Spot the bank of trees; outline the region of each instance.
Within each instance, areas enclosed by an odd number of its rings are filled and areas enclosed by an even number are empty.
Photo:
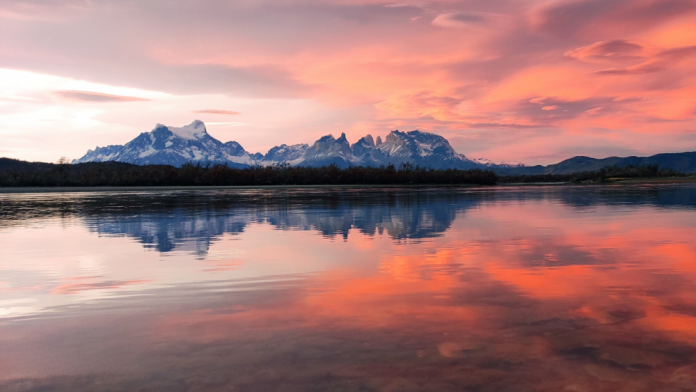
[[[455,184],[490,185],[509,183],[567,182],[572,183],[601,183],[616,179],[639,178],[680,177],[686,174],[652,165],[611,166],[598,171],[568,174],[508,175],[499,175],[489,170],[430,169],[404,164],[398,167],[392,165],[381,167],[356,167],[340,168],[334,165],[322,167],[292,167],[288,165],[260,166],[245,168],[233,168],[222,165],[187,164],[179,168],[165,165],[152,165],[140,166],[117,162],[88,163],[72,165],[62,162],[58,164],[36,163],[0,158],[0,186],[7,187],[98,186],[197,186],[225,185],[234,186],[284,185],[362,185]]]
[[[44,164],[28,163],[21,165],[15,162],[4,169],[0,168],[0,186],[38,186],[186,186],[235,185],[239,186],[268,185],[336,185],[363,184],[367,185],[414,184],[465,184],[494,185],[499,177],[492,171],[475,169],[469,170],[446,169],[442,170],[417,167],[407,164],[398,167],[391,165],[380,167],[358,167],[340,168],[334,165],[322,167],[292,167],[288,165],[264,166],[257,166],[246,168],[233,168],[222,165],[213,165],[187,164],[179,168],[163,165],[154,165],[140,166],[114,162],[75,164]]]
[[[593,182],[600,183],[614,180],[640,178],[659,178],[680,177],[687,176],[688,174],[669,169],[664,169],[655,164],[641,165],[611,166],[595,171],[590,171],[567,174],[546,174],[524,175],[504,175],[499,177],[499,183],[529,183],[552,182],[565,182],[576,183]]]

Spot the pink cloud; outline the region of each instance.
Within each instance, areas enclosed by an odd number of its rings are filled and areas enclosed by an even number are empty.
[[[215,130],[222,140],[235,140],[255,151],[265,151],[279,143],[311,142],[323,134],[345,132],[354,140],[368,132],[384,134],[392,128],[430,130],[462,142],[457,146],[462,153],[513,160],[536,159],[524,149],[535,147],[508,136],[510,132],[530,132],[537,143],[547,134],[544,146],[552,157],[575,151],[569,147],[583,145],[585,155],[600,155],[612,151],[647,152],[652,146],[631,135],[661,135],[660,148],[696,149],[696,113],[695,38],[688,28],[696,23],[696,0],[619,0],[527,1],[497,0],[393,2],[374,0],[287,0],[272,2],[183,1],[184,6],[161,0],[112,4],[66,0],[20,2],[13,0],[0,5],[0,33],[14,39],[5,41],[0,51],[1,67],[113,86],[167,93],[165,99],[130,105],[103,105],[105,111],[92,120],[100,132],[83,131],[69,146],[57,138],[46,143],[76,150],[73,156],[97,145],[126,142],[155,123],[191,122],[184,114],[234,115],[230,109],[197,109],[230,107],[244,113],[245,126]],[[36,115],[57,102],[21,102],[8,100],[7,112],[0,113],[0,126],[13,132],[2,147],[17,157],[41,159],[31,147],[45,142],[39,135],[47,124]],[[124,102],[141,100],[137,97],[100,94],[73,85],[41,91],[0,93],[9,96],[53,96],[64,102]],[[70,129],[74,124],[56,118],[56,129]],[[86,127],[83,112],[67,117]],[[283,114],[266,116],[270,107]]]
[[[642,46],[622,40],[615,40],[611,41],[602,41],[566,52],[565,55],[571,57],[581,60],[605,60],[612,61],[633,60],[641,58]]]
[[[687,47],[673,48],[659,52],[646,61],[632,66],[620,69],[615,68],[599,71],[596,74],[609,75],[637,75],[664,71],[682,61],[691,57],[696,57],[696,46],[689,46]]]
[[[126,102],[145,101],[149,101],[149,99],[137,97],[116,95],[86,91],[64,90],[57,91],[54,91],[50,94],[61,99],[69,101],[84,102]]]
[[[198,110],[191,112],[193,113],[210,114],[231,115],[240,115],[241,113],[235,111],[225,110],[210,109],[206,109],[204,110]]]
[[[433,25],[436,26],[448,28],[459,28],[466,27],[483,23],[487,20],[485,17],[479,14],[475,13],[447,13],[438,15],[432,22]]]

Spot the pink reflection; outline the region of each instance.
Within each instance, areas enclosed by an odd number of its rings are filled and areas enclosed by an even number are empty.
[[[600,205],[574,207],[547,199],[483,203],[459,213],[443,231],[429,237],[396,239],[385,231],[365,234],[351,227],[343,238],[320,235],[317,227],[340,226],[343,221],[331,215],[296,229],[277,230],[270,222],[249,224],[242,232],[212,242],[207,254],[176,253],[144,263],[142,244],[132,243],[126,259],[104,257],[100,275],[60,280],[49,297],[105,289],[111,290],[114,299],[93,304],[86,301],[50,313],[0,324],[0,362],[7,368],[5,387],[15,387],[21,377],[32,377],[33,386],[57,386],[72,390],[109,390],[135,385],[163,391],[178,387],[212,391],[273,389],[302,390],[318,385],[328,390],[370,388],[374,390],[500,390],[512,386],[525,390],[611,391],[687,390],[696,385],[696,231],[694,210]],[[124,270],[141,279],[117,279]]]

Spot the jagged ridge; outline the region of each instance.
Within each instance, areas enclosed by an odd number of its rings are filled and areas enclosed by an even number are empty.
[[[294,166],[323,166],[334,164],[340,167],[357,166],[373,166],[410,164],[440,169],[453,168],[461,169],[498,167],[488,161],[484,164],[469,159],[455,151],[444,137],[431,133],[416,131],[407,132],[393,131],[388,134],[383,142],[380,136],[375,139],[370,135],[365,136],[352,145],[348,141],[344,133],[337,139],[330,135],[323,136],[312,144],[282,145],[271,148],[266,155],[249,153],[238,143],[234,141],[223,143],[208,134],[203,122],[197,120],[183,127],[169,127],[158,123],[151,132],[145,132],[123,146],[113,145],[89,150],[85,156],[73,161],[75,163],[114,161],[143,165],[152,164],[163,164],[179,166],[189,162],[199,163],[226,164],[232,167],[243,167],[259,165],[288,164]]]

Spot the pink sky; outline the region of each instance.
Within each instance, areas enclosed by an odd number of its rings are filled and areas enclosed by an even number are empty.
[[[457,151],[473,158],[548,164],[576,155],[599,157],[696,150],[696,0],[591,0],[571,1],[469,0],[465,1],[295,0],[180,1],[150,0],[4,0],[0,6],[0,155],[29,160],[55,161],[61,156],[76,158],[98,145],[123,144],[159,123],[180,126],[198,118],[206,123],[210,134],[222,141],[236,140],[251,152],[265,152],[276,144],[310,143],[326,134],[345,132],[352,143],[365,134],[384,135],[393,129],[431,131],[447,137]]]

